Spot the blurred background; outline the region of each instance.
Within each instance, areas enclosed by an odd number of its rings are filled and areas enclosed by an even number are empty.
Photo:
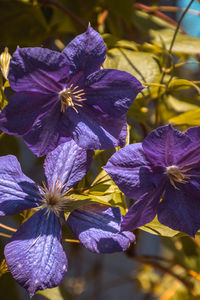
[[[181,130],[200,125],[200,66],[200,2],[196,0],[140,1],[126,0],[0,0],[0,50],[1,54],[7,46],[11,55],[17,47],[46,47],[60,52],[76,35],[85,31],[89,23],[103,36],[107,49],[107,57],[103,67],[120,69],[129,72],[138,78],[146,88],[143,93],[137,97],[128,113],[129,135],[129,143],[141,142],[151,130],[169,122]],[[131,246],[126,252],[106,255],[97,255],[89,252],[79,244],[64,242],[69,264],[69,270],[61,286],[35,295],[32,299],[69,300],[122,300],[191,300],[200,299],[200,240],[198,236],[194,239],[164,227],[155,219],[152,224],[136,231],[137,242]],[[44,180],[43,167],[43,158],[38,158],[31,153],[24,143],[23,139],[0,133],[0,155],[12,154],[17,156],[22,166],[24,173],[40,184]],[[25,300],[30,298],[25,290],[18,285],[7,270],[4,259],[3,250],[12,232],[0,227],[0,300]],[[93,180],[114,150],[97,152],[86,181],[90,182],[89,177]],[[5,106],[12,92],[7,81],[1,76],[0,85],[1,89],[0,98],[0,105],[1,109]],[[0,223],[16,229],[26,216],[26,212],[12,217],[0,217]],[[64,228],[64,237],[69,233]],[[133,199],[128,199],[128,203],[132,203]],[[174,36],[176,40],[172,43]],[[122,210],[126,208],[121,205]]]

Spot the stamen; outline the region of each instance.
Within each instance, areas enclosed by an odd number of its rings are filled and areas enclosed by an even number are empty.
[[[48,208],[47,209],[47,219],[50,213],[50,212],[54,212],[55,214],[59,216],[60,212],[69,207],[73,196],[69,196],[68,192],[69,194],[70,189],[67,189],[67,190],[63,192],[63,190],[66,185],[67,184],[61,184],[58,178],[56,182],[52,187],[48,188],[44,182],[41,188],[42,200],[41,198],[42,207]]]
[[[178,189],[175,183],[176,182],[183,184],[185,184],[189,181],[187,179],[191,178],[189,174],[183,174],[191,169],[181,169],[174,165],[173,165],[166,168],[166,173],[169,178],[170,182],[175,189]]]
[[[73,84],[72,84],[67,88],[63,89],[59,94],[59,98],[61,102],[61,112],[65,112],[69,107],[72,107],[75,111],[77,113],[79,112],[75,106],[77,106],[82,107],[83,105],[79,103],[76,102],[78,102],[87,101],[85,100],[87,99],[82,97],[86,95],[85,94],[84,89],[79,89],[79,86],[73,86]]]

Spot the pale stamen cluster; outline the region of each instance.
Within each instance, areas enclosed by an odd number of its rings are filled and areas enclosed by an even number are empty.
[[[66,208],[69,203],[67,202],[70,202],[70,197],[67,197],[68,190],[64,192],[63,191],[64,188],[66,184],[63,185],[59,183],[59,180],[57,180],[55,184],[52,187],[48,188],[45,183],[42,184],[44,185],[39,188],[41,188],[41,192],[42,198],[41,200],[43,209],[44,208],[47,208],[47,213],[49,214],[51,211],[58,215],[59,215],[60,212],[64,210],[65,206]]]
[[[84,98],[85,94],[84,90],[83,89],[79,89],[79,87],[78,85],[73,87],[73,84],[71,84],[69,88],[66,88],[62,90],[59,94],[59,98],[61,102],[61,112],[65,112],[65,111],[68,107],[72,107],[75,111],[77,113],[79,112],[75,106],[75,105],[80,107],[84,106],[79,102],[86,101],[86,98]]]
[[[181,169],[174,165],[173,165],[166,167],[166,173],[170,181],[170,182],[175,189],[178,189],[175,183],[177,182],[178,183],[185,184],[187,183],[189,178],[190,178],[190,175],[184,173],[186,172],[190,170],[191,169]]]

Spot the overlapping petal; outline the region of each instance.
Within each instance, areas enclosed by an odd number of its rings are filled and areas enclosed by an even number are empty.
[[[70,71],[72,76],[79,72],[83,72],[83,77],[85,77],[89,74],[94,72],[98,70],[103,63],[105,59],[106,55],[106,51],[105,44],[101,36],[89,25],[87,30],[84,34],[79,35],[69,43],[62,53],[66,56],[70,63]]]
[[[113,117],[117,118],[127,112],[133,101],[137,95],[143,88],[141,84],[135,77],[128,73],[123,71],[108,69],[103,69],[92,74],[88,77],[85,83],[85,89],[87,101],[87,104],[95,106],[100,108],[103,112],[108,114]]]
[[[54,102],[49,109],[45,113],[41,114],[33,124],[32,128],[27,134],[23,136],[25,142],[32,151],[34,153],[38,156],[42,156],[54,150],[56,146],[67,141],[71,139],[71,135],[68,129],[69,123],[65,115],[60,112],[60,102]]]
[[[44,94],[49,94],[58,92],[62,89],[63,83],[67,81],[69,77],[69,69],[67,57],[61,54],[61,53],[44,48],[34,47],[36,48],[18,48],[13,55],[10,64],[9,81],[12,88],[14,90],[17,92],[36,92]]]
[[[22,172],[20,165],[16,157],[12,155],[7,155],[9,156],[0,157],[0,215],[2,216],[17,213],[26,209],[32,208],[38,206],[40,197],[38,188],[36,184]]]
[[[175,129],[170,124],[165,126],[158,128],[154,130],[144,139],[142,144],[145,154],[150,162],[155,166],[164,166],[164,167],[172,165],[177,164],[180,158],[185,155],[185,150],[188,146],[192,140],[187,135]]]
[[[157,213],[158,206],[164,189],[165,181],[162,181],[159,187],[151,192],[146,193],[140,197],[140,199],[135,202],[129,209],[126,215],[124,216],[121,227],[121,230],[134,230],[141,226],[145,225],[153,220]]]
[[[119,207],[110,207],[98,205],[88,205],[80,209],[73,211],[70,215],[67,221],[68,225],[84,246],[89,250],[93,252],[100,253],[111,253],[121,251],[125,251],[129,246],[131,242],[135,241],[135,236],[130,232],[124,231],[119,233],[122,218]]]
[[[88,169],[89,168],[93,153],[93,151],[85,150],[81,148],[72,140],[62,144],[58,146],[55,150],[48,154],[45,160],[44,166],[46,178],[49,186],[51,187],[55,185],[58,179],[60,184],[65,185],[63,192],[72,186],[79,181],[85,176]]]
[[[168,184],[167,188],[166,188],[163,200],[159,205],[158,210],[158,220],[163,224],[175,230],[184,232],[194,237],[200,226],[200,203],[199,199],[200,191],[200,177],[195,177],[191,177],[190,182],[183,185],[177,184],[177,190],[172,185]]]
[[[61,226],[58,218],[54,213],[50,213],[47,218],[46,209],[43,209],[34,214],[30,219],[21,225],[17,232],[13,236],[5,248],[4,254],[10,271],[17,282],[29,291],[31,297],[37,291],[58,286],[64,278],[68,265],[66,256],[63,248],[60,242],[61,238]]]
[[[126,116],[124,115],[119,118],[113,118],[100,112],[85,105],[84,107],[79,109],[78,115],[72,108],[68,113],[68,117],[70,121],[69,129],[76,143],[81,147],[85,149],[106,149],[121,146],[125,143],[127,133],[127,129]]]
[[[118,151],[108,160],[107,164],[104,168],[113,180],[119,187],[124,194],[128,197],[133,198],[137,198],[144,194],[153,190],[158,184],[161,179],[163,171],[162,168],[158,169],[152,168],[151,164],[146,157],[141,143],[137,143],[135,144],[129,145],[123,148]]]
[[[52,107],[56,101],[55,97],[49,97],[49,95],[45,95],[37,93],[28,93],[26,94],[16,93],[9,99],[9,103],[4,109],[0,115],[0,129],[9,134],[22,135],[26,134],[30,130],[33,123],[37,117],[42,116],[46,112]]]
[[[196,127],[193,127],[188,129],[185,133],[191,140],[188,146],[185,150],[184,156],[180,157],[178,164],[181,165],[191,165],[191,164],[199,162],[200,158],[200,126]]]

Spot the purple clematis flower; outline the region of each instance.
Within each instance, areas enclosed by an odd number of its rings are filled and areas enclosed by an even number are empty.
[[[6,245],[4,253],[10,271],[17,282],[27,289],[31,296],[38,290],[55,287],[59,285],[67,272],[68,266],[67,258],[61,243],[62,237],[60,219],[64,217],[64,210],[69,211],[71,201],[74,201],[68,194],[69,189],[85,175],[92,157],[93,151],[86,151],[81,148],[72,140],[70,142],[61,144],[52,152],[47,155],[44,166],[46,178],[46,183],[42,188],[35,183],[22,172],[20,165],[15,156],[9,155],[0,158],[0,215],[3,216],[17,213],[26,209],[35,208],[36,212],[26,221],[22,224]],[[109,253],[126,250],[130,243],[136,239],[133,233],[125,231],[120,233],[120,227],[122,219],[119,207],[113,207],[95,204],[89,204],[75,210],[71,213],[67,220],[68,225],[84,246],[92,252],[101,253]]]
[[[133,76],[127,72],[110,69],[100,69],[106,57],[106,50],[104,42],[100,35],[89,26],[86,32],[76,37],[61,53],[43,48],[18,48],[13,55],[10,65],[9,80],[11,87],[16,93],[9,100],[9,104],[5,107],[0,116],[0,129],[9,134],[23,136],[25,142],[36,155],[41,156],[46,154],[54,149],[60,144],[72,139],[81,147],[85,149],[105,149],[124,145],[127,132],[126,113],[136,96],[143,88],[140,82]]]
[[[105,169],[114,181],[125,194],[129,198],[139,198],[130,208],[128,212],[125,216],[121,228],[123,230],[132,230],[151,222],[157,214],[159,222],[175,230],[181,231],[193,236],[200,227],[200,127],[194,127],[189,129],[184,133],[176,130],[170,125],[166,125],[153,131],[140,143],[129,145],[121,149],[112,156],[105,167]]]

